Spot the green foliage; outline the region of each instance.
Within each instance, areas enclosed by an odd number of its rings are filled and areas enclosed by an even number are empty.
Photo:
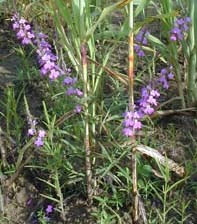
[[[33,62],[34,48],[30,49],[31,52],[29,53],[22,47],[18,46],[18,47],[14,49],[16,53],[19,57],[21,61],[21,67],[24,69],[19,69],[17,72],[17,79],[20,80],[29,80],[37,78],[39,74],[36,67],[35,66],[37,65],[33,65],[32,67]]]
[[[47,222],[46,216],[43,210],[41,210],[37,212],[37,214],[38,220],[40,224],[46,224],[50,222],[48,220]]]
[[[153,195],[156,195],[159,200],[160,204],[160,208],[155,208],[156,212],[157,213],[153,212],[153,216],[157,217],[155,221],[158,222],[158,221],[163,224],[172,223],[174,223],[175,220],[178,221],[176,215],[182,217],[179,219],[181,224],[182,223],[190,217],[185,216],[185,211],[190,203],[189,199],[188,201],[182,200],[181,203],[181,207],[177,206],[180,201],[180,195],[174,196],[176,195],[173,196],[173,200],[170,200],[171,195],[176,193],[172,193],[174,189],[176,189],[181,183],[185,182],[188,178],[188,177],[182,179],[174,183],[171,183],[171,179],[168,167],[169,166],[161,167],[158,162],[158,166],[162,176],[163,180],[163,184],[161,185],[158,183],[149,183],[150,187],[153,191]],[[152,220],[152,214],[150,217],[150,223],[152,223],[151,218]],[[153,223],[155,223],[154,220]]]
[[[22,119],[19,114],[19,111],[20,107],[19,103],[21,99],[21,95],[23,94],[23,89],[16,95],[14,88],[12,85],[5,88],[4,93],[4,98],[0,103],[1,107],[5,109],[3,111],[2,109],[2,114],[1,114],[6,124],[6,131],[7,135],[11,137],[14,136],[14,137],[17,141],[17,144],[20,144],[22,128],[24,124],[23,123]]]

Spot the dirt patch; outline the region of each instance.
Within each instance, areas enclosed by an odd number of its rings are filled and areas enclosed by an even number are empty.
[[[13,48],[15,39],[10,31],[10,27],[9,23],[4,20],[0,25],[0,87],[4,86],[12,82],[17,79],[17,71],[22,68],[22,63],[21,59],[16,53]]]
[[[34,185],[22,177],[21,177],[17,179],[17,183],[14,183],[12,188],[7,192],[6,193],[7,188],[3,188],[3,193],[2,208],[2,215],[0,212],[0,217],[3,221],[0,223],[7,224],[18,224],[27,223],[26,220],[28,220],[30,215],[34,210],[35,202],[38,201],[38,192]],[[34,202],[30,204],[31,200],[32,201]],[[5,180],[4,183],[6,182]],[[32,222],[27,222],[30,223]]]

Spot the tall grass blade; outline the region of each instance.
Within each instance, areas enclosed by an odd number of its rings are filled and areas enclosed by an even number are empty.
[[[190,34],[189,45],[190,53],[188,65],[188,84],[189,98],[191,102],[197,102],[197,90],[196,92],[197,86],[197,80],[196,82],[197,74],[197,1],[191,1],[189,2],[190,10],[190,17],[192,21],[192,25],[190,30]]]

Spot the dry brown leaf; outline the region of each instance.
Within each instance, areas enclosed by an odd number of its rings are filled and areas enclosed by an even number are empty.
[[[173,171],[178,175],[182,177],[184,175],[185,171],[183,166],[181,166],[177,163],[172,160],[167,158],[164,156],[158,151],[150,147],[142,145],[138,145],[135,147],[136,151],[137,151],[141,153],[151,157],[158,161],[161,164],[165,166],[168,165],[169,170]]]

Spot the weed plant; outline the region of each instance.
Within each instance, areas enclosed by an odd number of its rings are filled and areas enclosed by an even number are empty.
[[[70,1],[50,0],[48,1],[8,1],[5,7],[11,9],[10,19],[17,38],[15,50],[22,58],[23,68],[18,74],[23,85],[19,90],[15,85],[5,87],[0,100],[0,122],[1,176],[6,175],[9,181],[2,185],[1,192],[9,190],[21,175],[33,176],[33,180],[40,188],[39,197],[41,202],[27,219],[31,222],[34,218],[39,223],[57,223],[57,220],[68,224],[68,212],[76,198],[87,208],[88,217],[86,221],[73,218],[72,223],[99,223],[103,224],[140,222],[154,224],[186,223],[195,220],[189,212],[189,207],[197,208],[196,200],[186,198],[183,188],[187,186],[196,196],[195,185],[190,179],[194,171],[191,165],[196,162],[196,151],[192,154],[193,160],[185,164],[187,172],[184,177],[179,178],[172,176],[171,171],[176,171],[171,166],[167,155],[160,155],[161,143],[154,140],[154,132],[158,127],[157,120],[152,118],[172,112],[161,111],[164,106],[178,98],[180,102],[176,104],[179,109],[189,110],[187,106],[196,105],[195,81],[196,75],[196,35],[195,31],[196,3],[188,3],[182,0],[172,1],[135,1],[123,0],[118,2],[97,0],[76,0]],[[112,58],[119,53],[117,49],[122,45],[126,46],[130,60],[124,59],[124,66],[129,68],[128,75],[113,69]],[[141,144],[160,149],[158,152],[161,157],[146,157],[152,154],[142,155],[136,148]],[[42,87],[39,111],[33,109],[36,103],[32,100],[39,92]],[[168,136],[170,143],[176,148],[176,133],[173,128]],[[162,25],[162,31],[158,34],[151,30],[154,23]],[[175,96],[166,100],[167,93],[172,93],[175,85]],[[28,91],[32,81],[35,92]],[[190,134],[194,146],[196,150],[196,139]],[[154,15],[149,15],[148,11],[154,8]],[[40,85],[35,86],[35,75]],[[112,22],[116,15],[119,22]],[[161,156],[165,160],[162,164]],[[1,205],[2,212],[5,205]]]

